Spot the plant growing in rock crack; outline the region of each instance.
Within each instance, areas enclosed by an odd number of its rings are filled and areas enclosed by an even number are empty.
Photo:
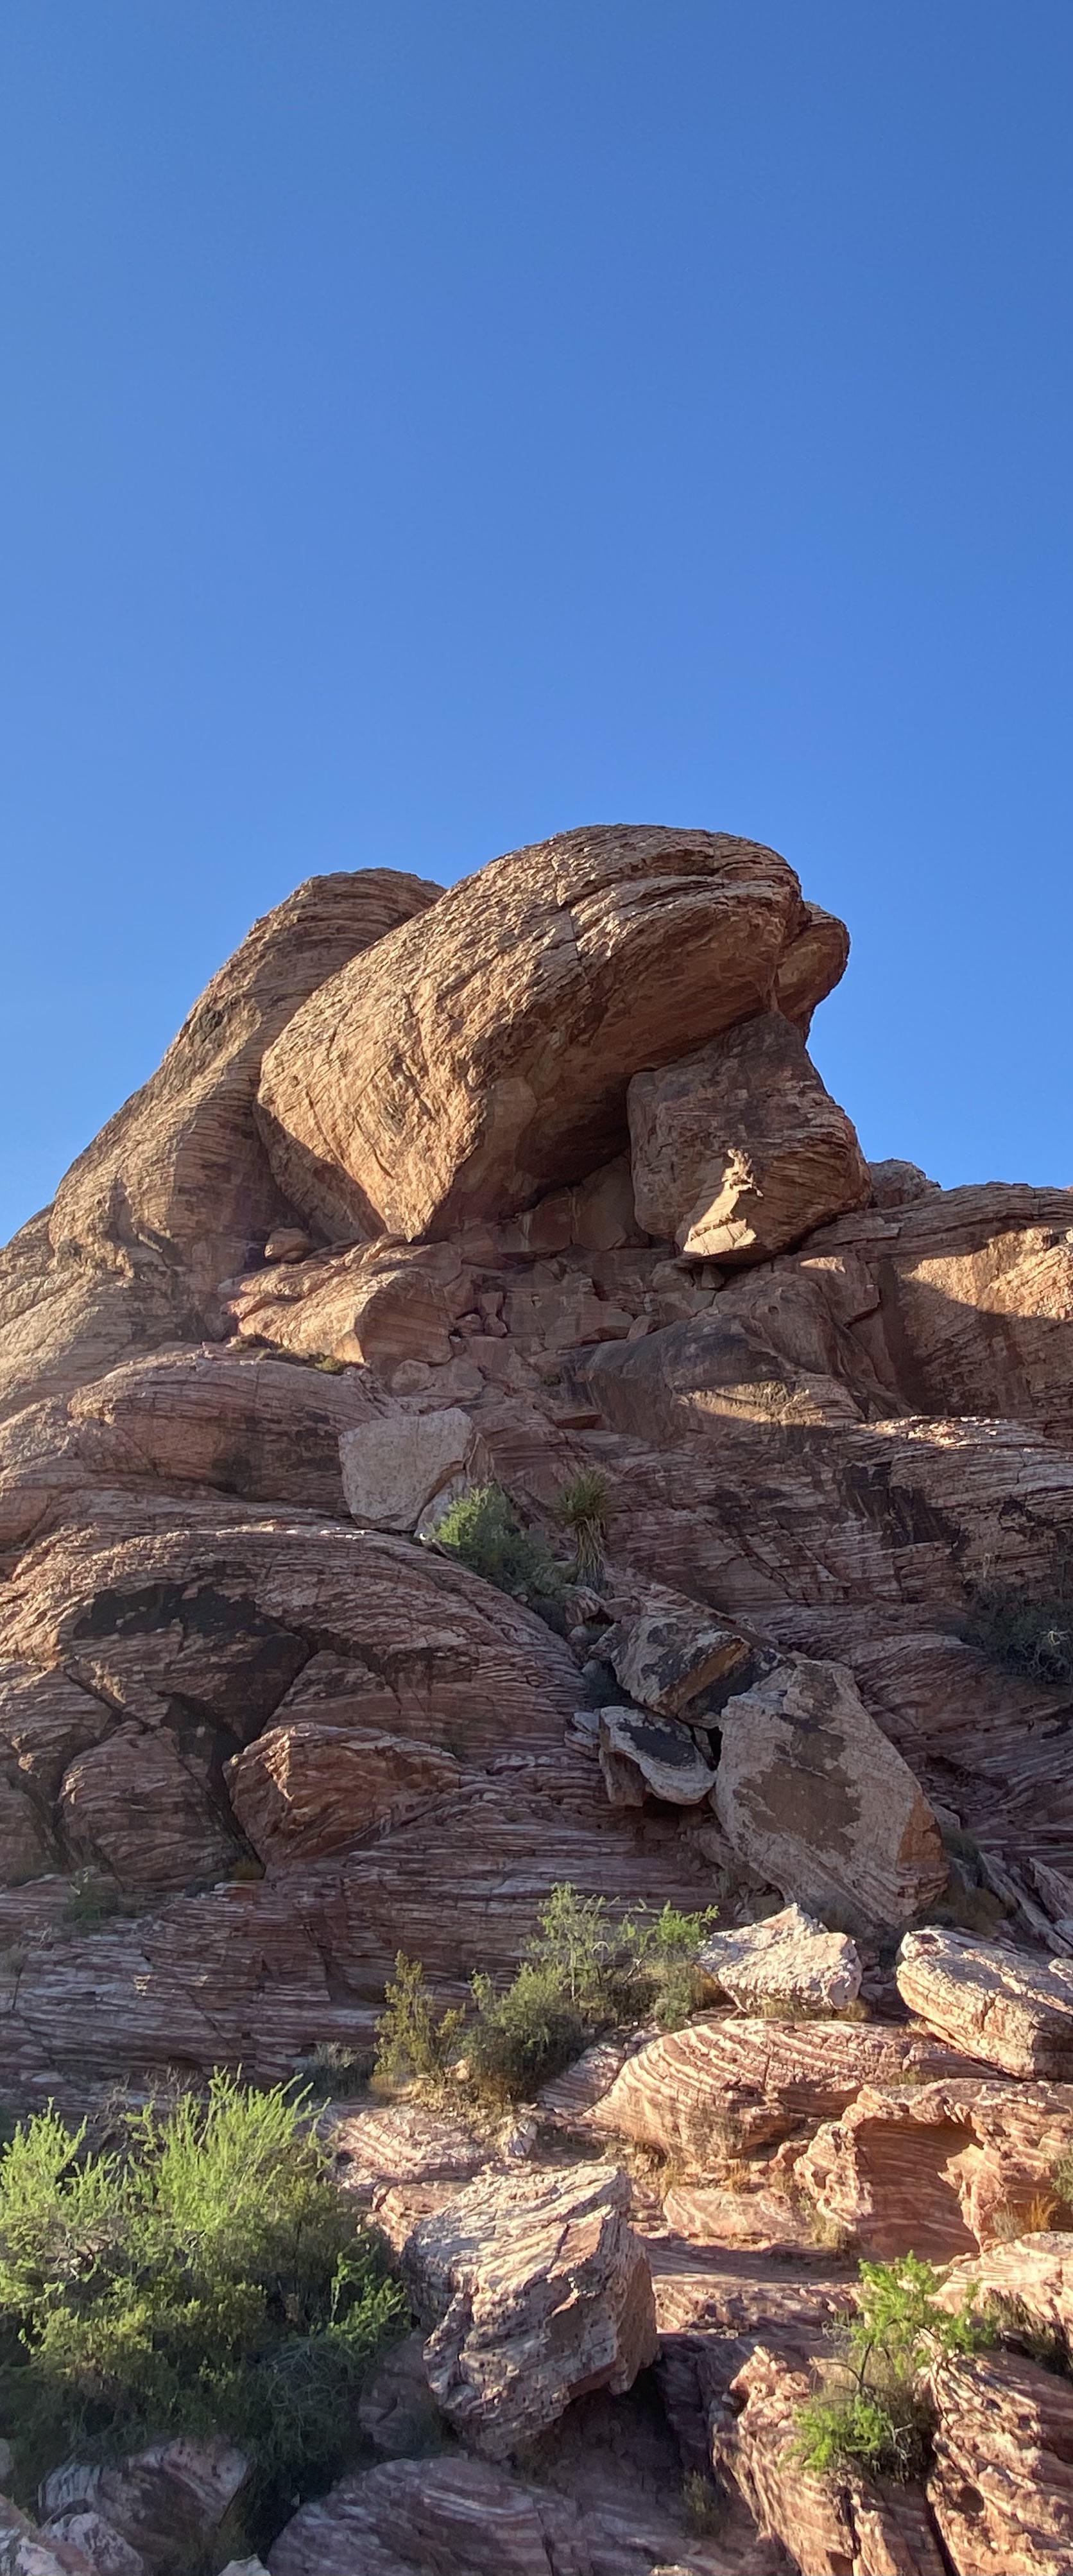
[[[978,2352],[998,2340],[994,2318],[968,2301],[951,2313],[937,2303],[940,2276],[933,2266],[910,2253],[889,2264],[860,2263],[858,2312],[840,2334],[840,2365],[832,2380],[803,2404],[798,2417],[798,2454],[806,2468],[820,2475],[851,2468],[905,2479],[922,2473],[928,2464],[934,2413],[924,2378],[930,2366],[943,2357]]]
[[[21,2126],[0,2160],[0,2408],[15,2449],[19,2493],[29,2498],[41,2476],[65,2457],[116,2457],[161,2436],[223,2434],[246,2452],[252,2467],[241,2505],[246,2546],[265,2546],[298,2497],[329,2483],[355,2456],[355,2401],[367,2370],[385,2344],[406,2328],[406,2303],[378,2245],[332,2180],[326,2151],[309,2125],[304,2097],[283,2086],[261,2092],[217,2072],[204,2099],[181,2093],[165,2108],[126,2109],[112,2147],[91,2148],[86,2128],[69,2129],[52,2106]]]
[[[463,1493],[449,1507],[435,1527],[436,1544],[458,1558],[473,1573],[547,1617],[553,1625],[562,1623],[562,1604],[568,1570],[556,1563],[543,1541],[524,1529],[511,1499],[500,1485],[488,1484]]]
[[[986,1579],[971,1588],[969,1613],[963,1624],[963,1635],[1008,1669],[1045,1682],[1065,1683],[1073,1679],[1073,1558],[1058,1559],[1046,1583],[1036,1587]]]
[[[575,1554],[575,1571],[578,1581],[598,1587],[603,1578],[605,1545],[611,1505],[611,1488],[605,1475],[597,1469],[583,1469],[561,1487],[554,1505],[556,1517],[572,1537]]]

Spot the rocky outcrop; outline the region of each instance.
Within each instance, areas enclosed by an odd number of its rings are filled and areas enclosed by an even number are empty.
[[[432,2330],[425,2350],[430,2388],[447,2421],[484,2455],[500,2459],[556,2421],[577,2393],[602,2386],[621,2394],[655,2354],[655,2315],[648,2261],[628,2222],[630,2194],[626,2175],[604,2164],[481,2179],[415,2227],[405,2247],[403,2272],[419,2316]]]
[[[797,2415],[811,2389],[810,2377],[777,2351],[758,2345],[731,2383],[726,2403],[716,2412],[712,2438],[715,2463],[744,2492],[761,2532],[774,2534],[788,2550],[801,2576],[945,2576],[943,2559],[920,2489],[853,2475],[815,2477],[802,2467]]]
[[[931,1929],[905,1936],[896,1965],[899,1990],[911,2010],[953,2045],[1014,2076],[1073,2078],[1073,1972],[1063,1959],[1044,1960],[997,1947],[986,1940],[951,1931]]]
[[[706,1616],[689,1602],[651,1609],[636,1617],[615,1623],[602,1639],[600,1651],[629,1699],[662,1717],[679,1717],[701,1700],[703,1712],[711,1686],[729,1682],[732,1675],[742,1676],[755,1660],[754,1649],[733,1630]]]
[[[909,2027],[813,2020],[796,2023],[724,2018],[696,2020],[637,2049],[587,2115],[586,2124],[600,2136],[621,2136],[675,2159],[696,2176],[714,2172],[741,2153],[771,2145],[844,2109],[867,2083],[921,2082],[965,2071],[965,2063]]]
[[[1001,2351],[947,2363],[934,2377],[936,2416],[933,2466],[926,2490],[934,2518],[957,2576],[1067,2576],[1073,2561],[1073,2390],[1069,2382],[1020,2355]]]
[[[65,2541],[84,2550],[89,2563],[106,2576],[164,2576],[182,2551],[192,2555],[208,2551],[248,2476],[248,2463],[242,2454],[220,2438],[182,2439],[151,2445],[136,2455],[108,2466],[70,2462],[46,2476],[37,2501],[46,2540]]]
[[[872,1186],[853,1128],[812,1067],[799,1032],[777,1011],[764,1012],[660,1070],[636,1072],[630,1084],[628,1100],[635,1202],[640,1220],[654,1237],[673,1237],[680,1251],[731,1266],[770,1259],[838,1215],[866,1204]]]
[[[157,1072],[122,1108],[71,1168],[51,1208],[18,1237],[0,1266],[0,1403],[11,1409],[30,1398],[88,1382],[130,1350],[177,1338],[190,1340],[214,1320],[216,1286],[245,1264],[288,1208],[271,1172],[251,1114],[263,1051],[314,988],[397,925],[436,901],[440,888],[388,870],[314,878],[259,923],[200,998]]]
[[[794,2183],[863,2256],[886,2261],[909,2252],[942,2264],[1040,2215],[1058,2216],[1064,2205],[1053,2177],[1058,2164],[1073,2150],[1073,2084],[1016,2084],[1008,2080],[963,2078],[895,2091],[866,2084],[836,2122],[823,2127],[795,2163]]]
[[[698,2544],[651,2498],[631,2513],[530,2484],[487,2462],[463,2457],[399,2460],[342,2480],[326,2497],[301,2509],[268,2553],[272,2576],[363,2576],[477,2576],[646,2576],[659,2567],[672,2576],[733,2576],[733,2563],[709,2545]]]
[[[719,1819],[736,1850],[785,1894],[822,1908],[835,1907],[856,1926],[904,1924],[927,1907],[947,1884],[948,1866],[936,1823],[915,1778],[868,1715],[850,1674],[835,1664],[803,1659],[783,1664],[729,1703],[721,1718],[722,1746],[714,1794]]]
[[[829,1932],[795,1904],[766,1919],[711,1935],[697,1954],[697,1964],[743,2012],[757,2011],[766,2004],[793,2013],[830,2015],[854,2002],[859,1994],[862,1974],[860,1958],[853,1942],[845,1935]]]
[[[346,967],[299,1011],[263,1063],[258,1112],[277,1179],[286,1197],[331,1236],[441,1233],[472,1218],[506,1215],[605,1163],[626,1141],[626,1084],[640,1064],[665,1062],[765,1006],[786,953],[808,925],[796,878],[774,852],[722,834],[595,826],[513,854],[457,885],[435,908],[435,918],[395,934],[371,983]]]

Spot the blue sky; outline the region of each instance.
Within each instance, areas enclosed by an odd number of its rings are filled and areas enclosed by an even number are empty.
[[[386,0],[6,0],[0,23],[0,622],[0,836],[5,882],[1,1237],[47,1199],[71,1157],[155,1063],[197,991],[255,918],[313,871],[387,863],[450,881],[503,850],[585,820],[638,819],[723,827],[773,842],[855,936],[848,980],[817,1020],[813,1052],[873,1156],[903,1152],[941,1177],[1073,1182],[1069,1097],[1073,161],[1073,8],[1058,0]]]

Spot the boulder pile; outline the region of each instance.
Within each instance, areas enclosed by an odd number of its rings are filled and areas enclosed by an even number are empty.
[[[1073,1646],[1054,1603],[1073,1596],[1073,1217],[1070,1191],[994,1183],[942,1191],[910,1162],[869,1163],[806,1051],[812,1014],[846,967],[848,938],[773,850],[722,833],[601,825],[510,853],[451,889],[380,869],[313,880],[259,924],[206,991],[163,1061],[0,1257],[0,2009],[8,2103],[91,2105],[114,2080],[198,2079],[219,2063],[286,2079],[325,2049],[367,2047],[398,1949],[421,1961],[441,2007],[465,2004],[474,1971],[507,1981],[553,1888],[568,1883],[612,1912],[719,1913],[697,1962],[708,2004],[679,2030],[614,2033],[548,2087],[510,2147],[409,2105],[341,2122],[338,2165],[398,2247],[421,2331],[415,2416],[450,2428],[444,2459],[390,2458],[303,2511],[270,2551],[271,2576],[371,2568],[745,2571],[1073,2569],[1070,2409],[1025,2343],[943,2365],[929,2478],[890,2497],[862,2481],[809,2482],[792,2428],[858,2257],[916,2252],[1002,2280],[1069,2347],[1059,2169],[1073,2146]],[[0,2529],[0,2561],[11,2568],[162,2565],[144,2463],[91,2471]],[[681,2466],[723,2486],[720,2533],[685,2530]],[[410,2421],[404,2371],[368,2422]]]

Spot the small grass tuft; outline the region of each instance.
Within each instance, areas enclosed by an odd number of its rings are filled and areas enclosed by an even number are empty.
[[[575,1573],[578,1581],[598,1588],[603,1578],[606,1535],[611,1506],[611,1488],[605,1475],[597,1469],[583,1469],[560,1488],[554,1507],[557,1518],[572,1536],[575,1552]]]

